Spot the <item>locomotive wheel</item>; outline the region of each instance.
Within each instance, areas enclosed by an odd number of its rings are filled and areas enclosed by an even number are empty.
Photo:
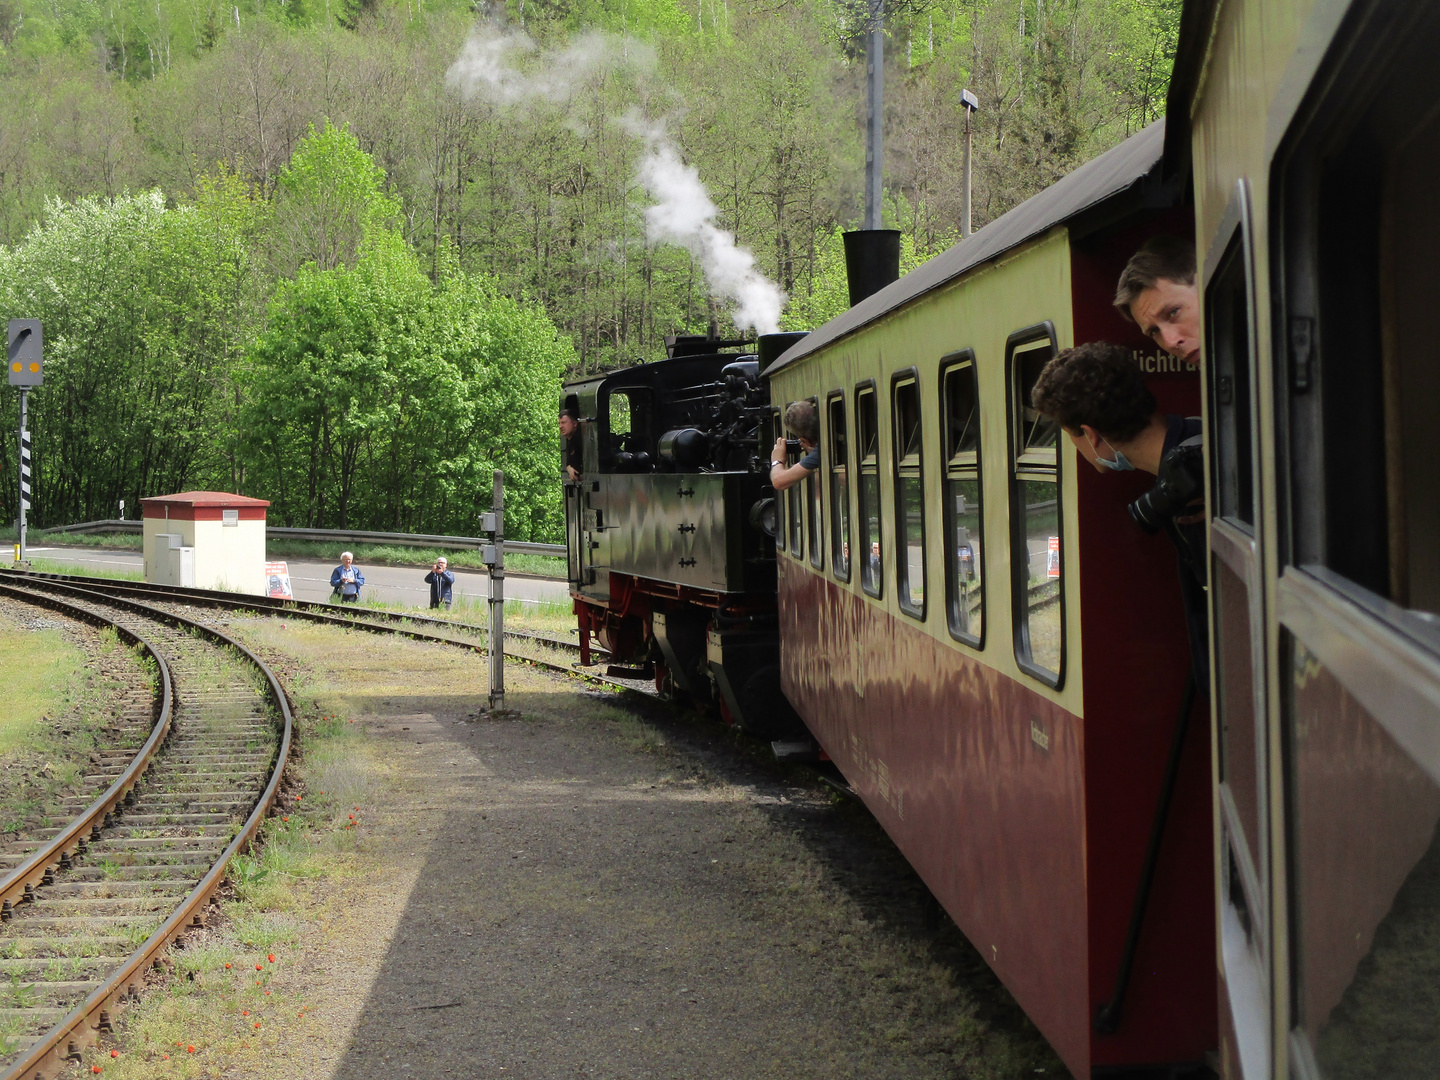
[[[739,702],[742,714],[740,727],[745,733],[758,739],[769,741],[805,734],[806,730],[803,722],[782,692],[779,665],[771,665],[757,670],[748,677],[739,692]]]

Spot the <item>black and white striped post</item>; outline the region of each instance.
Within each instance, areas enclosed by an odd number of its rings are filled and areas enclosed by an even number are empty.
[[[28,514],[31,504],[31,441],[27,425],[28,403],[28,389],[22,387],[20,391],[20,414],[19,433],[20,455],[19,488],[19,511],[18,526],[17,563],[24,563],[26,559],[27,525]]]
[[[43,376],[43,334],[40,319],[10,319],[8,325],[8,383],[20,389],[19,429],[19,490],[17,527],[16,563],[23,563],[26,558],[27,522],[32,492],[32,461],[31,440],[28,428],[28,392],[30,388],[42,386]]]

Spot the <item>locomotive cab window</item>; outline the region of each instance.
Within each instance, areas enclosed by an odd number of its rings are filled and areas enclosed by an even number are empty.
[[[831,561],[833,574],[839,581],[850,581],[850,531],[848,465],[848,429],[843,391],[835,391],[828,398],[828,435],[831,523]]]
[[[821,467],[810,471],[805,481],[805,489],[808,506],[807,516],[809,555],[811,565],[817,568],[823,568],[823,488]],[[818,399],[811,398],[810,403],[816,407],[816,422],[820,422]],[[817,451],[824,440],[821,432],[820,440],[816,444]]]
[[[1049,686],[1059,687],[1063,674],[1063,569],[1059,474],[1057,448],[1058,424],[1042,416],[1032,405],[1031,392],[1041,370],[1057,351],[1053,326],[1047,322],[1012,334],[1007,344],[1007,363],[1011,450],[1011,582],[1015,657],[1021,669]]]
[[[1432,1003],[1437,970],[1429,943],[1440,939],[1440,728],[1433,702],[1440,693],[1440,487],[1434,436],[1440,405],[1440,366],[1434,331],[1435,296],[1440,295],[1440,207],[1434,196],[1440,161],[1440,14],[1435,5],[1358,0],[1350,9],[1275,155],[1270,202],[1283,241],[1272,272],[1279,300],[1273,345],[1282,418],[1282,565],[1278,594],[1287,783],[1293,968],[1293,1044],[1309,1078],[1433,1075],[1440,1017]]]
[[[619,387],[609,389],[604,395],[601,404],[602,430],[600,434],[600,463],[604,470],[631,471],[635,468],[634,455],[650,453],[651,390],[644,387]]]
[[[859,516],[859,550],[862,590],[872,597],[881,597],[883,557],[879,516],[880,502],[878,408],[874,384],[868,382],[857,387],[856,391]]]
[[[945,459],[944,502],[946,549],[946,602],[949,631],[955,639],[980,648],[983,638],[983,579],[979,417],[980,411],[973,353],[967,351],[944,358],[941,369]]]
[[[925,537],[922,428],[918,377],[913,369],[896,376],[892,386],[892,430],[895,438],[894,457],[897,595],[901,611],[920,619],[925,618]]]

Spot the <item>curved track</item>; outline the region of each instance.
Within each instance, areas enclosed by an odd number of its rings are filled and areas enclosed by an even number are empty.
[[[200,924],[231,858],[247,846],[273,803],[292,742],[290,706],[274,673],[246,647],[214,628],[146,603],[78,586],[41,590],[23,585],[24,575],[0,575],[0,593],[115,630],[155,662],[157,681],[154,722],[142,747],[127,759],[118,749],[101,750],[88,779],[97,784],[115,774],[103,794],[71,819],[0,851],[0,866],[8,866],[0,883],[0,971],[10,976],[10,1007],[0,1009],[0,1080],[55,1076],[110,1025],[115,1003],[132,996],[156,954]]]
[[[29,571],[0,570],[0,583],[8,582],[67,596],[79,589],[97,594],[150,602],[167,610],[209,608],[285,616],[340,627],[401,636],[488,653],[488,627],[408,612],[398,612],[355,605],[340,605],[278,599],[237,593],[59,574],[42,574]],[[509,652],[509,643],[553,649],[578,657],[581,650],[576,642],[544,634],[506,630],[507,657],[619,691],[658,697],[649,678],[622,678],[579,667],[578,663],[560,664],[540,656]],[[601,648],[592,644],[591,655],[604,659],[609,655]]]

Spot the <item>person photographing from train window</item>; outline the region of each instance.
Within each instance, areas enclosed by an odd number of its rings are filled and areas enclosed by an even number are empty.
[[[1089,343],[1059,352],[1042,370],[1032,390],[1032,403],[1038,411],[1061,425],[1083,459],[1104,474],[1139,470],[1157,476],[1157,484],[1128,507],[1132,518],[1146,533],[1165,532],[1176,548],[1196,688],[1208,687],[1208,632],[1205,595],[1208,563],[1203,507],[1202,428],[1200,418],[1161,413],[1128,347],[1105,343]]]
[[[1138,326],[1157,346],[1191,366],[1200,363],[1200,321],[1198,295],[1196,287],[1196,257],[1192,242],[1175,236],[1160,235],[1150,238],[1131,258],[1121,274],[1113,304],[1121,315]]]
[[[788,406],[784,419],[785,427],[797,437],[804,454],[795,465],[786,465],[787,445],[783,435],[776,439],[771,455],[769,478],[775,490],[782,491],[811,476],[821,463],[819,447],[819,416],[815,404],[810,401],[795,401]]]
[[[579,422],[575,412],[568,408],[560,410],[558,424],[563,441],[562,456],[563,469],[566,479],[577,480],[583,468],[582,444],[579,435]]]

